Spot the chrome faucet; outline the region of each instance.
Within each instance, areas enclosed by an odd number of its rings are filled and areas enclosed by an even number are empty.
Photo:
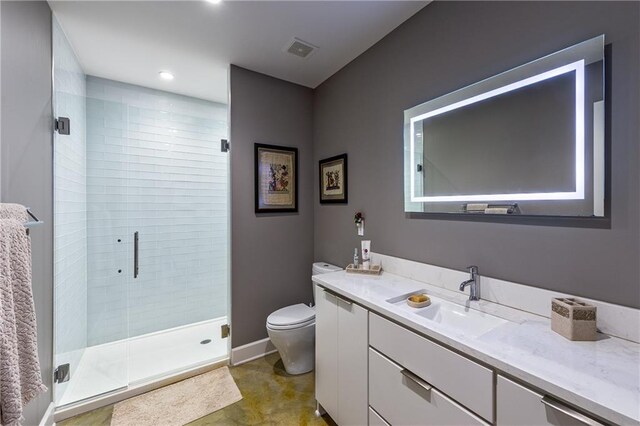
[[[470,290],[469,301],[476,301],[480,300],[480,291],[478,279],[478,266],[469,266],[467,268],[470,274],[470,279],[465,281],[460,284],[459,289],[460,291],[464,292],[466,286],[470,286]]]

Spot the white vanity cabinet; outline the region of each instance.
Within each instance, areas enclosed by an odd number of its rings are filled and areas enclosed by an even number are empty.
[[[547,398],[543,395],[505,377],[498,375],[497,380],[497,399],[496,403],[497,411],[497,424],[513,426],[535,426],[552,425],[556,426],[575,425],[599,425],[603,424],[584,415],[568,405]]]
[[[316,381],[315,386],[316,400],[329,415],[341,426],[364,425],[368,424],[368,310],[315,284],[316,316]]]
[[[363,307],[329,289],[315,284],[316,313],[316,400],[339,426],[365,425],[378,426],[427,425],[462,425],[529,426],[604,425],[584,408],[576,408],[538,390],[533,385],[510,378],[497,367],[493,367],[462,351],[455,350],[435,338],[429,338],[409,326],[391,320],[373,307]]]

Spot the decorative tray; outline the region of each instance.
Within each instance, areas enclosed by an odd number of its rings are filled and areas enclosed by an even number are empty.
[[[368,275],[380,275],[382,271],[381,265],[373,265],[368,269],[363,269],[361,264],[357,267],[356,268],[353,264],[349,264],[346,268],[346,272],[349,273],[361,274]]]

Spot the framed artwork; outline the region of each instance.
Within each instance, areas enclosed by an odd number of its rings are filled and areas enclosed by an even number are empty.
[[[298,152],[297,148],[286,147],[254,143],[255,169],[255,213],[280,212],[298,212],[298,178],[297,174],[298,164]]]
[[[348,203],[347,154],[344,154],[318,161],[319,162],[320,203]]]

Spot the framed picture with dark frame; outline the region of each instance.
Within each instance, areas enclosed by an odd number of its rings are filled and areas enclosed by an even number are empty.
[[[320,190],[319,195],[321,204],[332,203],[339,203],[348,204],[348,181],[347,154],[343,154],[319,161],[319,180]]]
[[[255,143],[254,147],[255,167],[255,213],[298,212],[298,152],[297,148]]]

